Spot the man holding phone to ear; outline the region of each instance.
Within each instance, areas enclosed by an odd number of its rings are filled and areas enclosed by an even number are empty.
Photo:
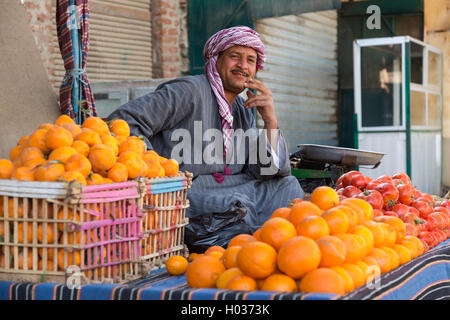
[[[277,208],[288,206],[288,201],[304,196],[297,179],[290,175],[290,165],[286,143],[278,126],[271,89],[255,77],[265,61],[265,48],[259,36],[253,29],[243,26],[238,26],[219,31],[208,39],[204,48],[205,74],[174,79],[159,86],[156,91],[128,103],[116,110],[108,118],[121,118],[129,123],[132,135],[143,136],[148,148],[167,158],[177,158],[173,151],[179,147],[179,141],[175,139],[182,129],[188,132],[196,140],[199,130],[202,135],[212,129],[220,130],[219,144],[223,151],[216,163],[196,163],[195,156],[207,148],[207,142],[202,140],[200,149],[194,147],[194,152],[182,152],[179,170],[192,172],[194,176],[192,186],[188,191],[190,206],[187,212],[190,222],[186,229],[186,242],[190,250],[199,252],[212,245],[226,246],[232,237],[240,233],[252,233],[264,223]],[[246,133],[256,131],[256,123],[253,112],[254,107],[258,110],[264,123],[264,131],[255,135]],[[238,132],[244,132],[250,146],[245,148],[235,148]],[[239,95],[247,88],[247,100]],[[236,159],[246,159],[243,163]]]

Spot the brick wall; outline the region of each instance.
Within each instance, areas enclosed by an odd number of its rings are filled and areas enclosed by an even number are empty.
[[[52,0],[23,0],[23,4],[28,14],[29,20],[29,24],[34,36],[35,42],[40,53],[42,62],[47,71],[50,83],[54,87],[54,77],[55,68],[51,60],[51,54],[59,54],[59,48],[54,48],[52,36],[52,31],[55,23],[54,18],[51,13],[52,4]]]
[[[187,0],[152,0],[151,5],[152,17],[153,73],[153,78],[165,78],[176,77],[187,71],[186,61],[187,53],[186,18],[186,14]]]
[[[176,77],[188,73],[189,69],[187,25],[187,0],[147,0],[151,2],[152,25],[153,71],[152,78],[165,78]],[[29,23],[39,50],[43,64],[47,71],[51,85],[55,88],[55,78],[54,80],[55,67],[52,62],[51,55],[60,54],[59,48],[53,44],[52,33],[52,29],[55,28],[55,22],[51,12],[53,0],[23,0],[23,4],[29,16]]]

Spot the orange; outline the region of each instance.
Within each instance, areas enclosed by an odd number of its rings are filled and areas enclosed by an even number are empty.
[[[237,253],[237,265],[240,270],[246,275],[251,277],[255,279],[261,279],[266,277],[273,273],[276,269],[277,253],[274,248],[266,243],[259,241],[252,241],[242,246],[241,250]]]
[[[225,270],[225,266],[216,258],[205,255],[197,258],[189,264],[186,273],[186,280],[189,286],[193,288],[214,288],[216,284],[218,278]]]
[[[86,179],[85,178],[82,173],[81,173],[77,171],[67,171],[58,178],[58,181],[62,181],[69,182],[74,181],[74,180],[80,183],[85,186],[87,185]]]
[[[365,243],[362,237],[358,235],[354,234],[336,234],[335,236],[339,238],[344,244],[346,248],[346,256],[345,263],[354,263],[359,260],[362,259],[366,252]]]
[[[109,124],[109,128],[112,133],[116,136],[122,136],[126,138],[127,137],[130,135],[130,130],[129,126],[127,122],[121,119],[114,119],[116,120],[112,120]]]
[[[191,262],[195,260],[195,259],[204,255],[205,254],[192,253],[190,255],[189,253],[188,260],[190,262]]]
[[[93,131],[98,133],[100,137],[101,136],[106,134],[108,135],[110,134],[108,124],[99,117],[91,116],[86,119],[82,125],[82,128],[87,128]]]
[[[385,231],[384,246],[393,246],[396,242],[396,233],[394,228],[390,225],[386,223],[382,222],[376,222],[381,225],[381,226]]]
[[[224,253],[225,249],[223,247],[219,246],[214,245],[216,246],[211,246],[203,253],[207,254],[213,252],[217,252]]]
[[[141,158],[146,150],[146,146],[144,142],[138,138],[133,136],[130,136],[123,142],[119,145],[119,153],[123,153],[127,151],[131,151],[136,152]]]
[[[346,254],[346,247],[344,243],[343,243],[341,239],[335,236],[325,236],[315,240],[320,250],[321,254],[321,259],[319,267],[328,267],[339,266],[345,262]]]
[[[77,135],[81,133],[82,131],[81,127],[79,125],[75,124],[67,123],[60,126],[67,130],[71,133],[73,139],[75,139]]]
[[[81,140],[75,140],[72,145],[72,148],[80,154],[86,157],[88,156],[90,148],[89,145],[85,142]]]
[[[278,267],[282,272],[295,279],[298,279],[308,272],[317,268],[321,261],[321,252],[319,247],[315,241],[309,238],[301,236],[297,236],[291,239],[290,239],[283,244],[279,250],[277,259]]]
[[[419,252],[418,249],[414,243],[410,241],[403,240],[400,244],[401,245],[408,249],[410,253],[412,259],[417,258],[415,257],[419,256]]]
[[[418,237],[414,236],[405,236],[404,242],[405,241],[411,242],[416,245],[418,255],[420,255],[424,253],[424,248],[423,244]]]
[[[91,147],[88,158],[92,165],[92,169],[96,172],[106,171],[112,168],[116,162],[117,158],[113,151],[109,148],[103,144],[98,144]]]
[[[103,184],[103,178],[100,174],[96,173],[92,173],[88,175],[86,179],[87,185],[92,185]]]
[[[319,216],[308,216],[301,221],[297,226],[296,230],[298,235],[307,237],[315,240],[322,237],[330,234],[330,229],[325,219]]]
[[[25,237],[24,223],[20,222],[19,224],[18,222],[18,230],[17,228],[18,234],[18,243],[24,243]],[[25,243],[32,243],[33,236],[33,232],[32,223],[28,223],[27,228],[26,227],[27,233],[26,238],[27,242]]]
[[[38,129],[42,129],[47,131],[55,125],[51,123],[42,123],[44,124],[40,124],[38,128]]]
[[[74,154],[66,161],[65,166],[64,166],[66,171],[77,171],[81,173],[84,177],[87,177],[90,173],[92,169],[92,167],[91,163],[88,159],[88,158],[81,154]]]
[[[18,145],[23,145],[21,144],[28,146],[28,141],[30,136],[26,135],[28,136],[24,136],[20,138],[17,144]]]
[[[82,128],[81,133],[76,136],[75,141],[79,140],[84,142],[90,147],[91,147],[97,144],[101,144],[102,142],[99,134],[96,132],[92,130],[87,128]]]
[[[21,201],[19,200],[16,207],[16,209],[14,212],[14,202],[13,198],[10,198],[8,201],[8,209],[9,217],[11,218],[16,217],[13,215],[17,214],[17,218],[19,218],[23,217],[24,213],[23,208],[23,201]]]
[[[373,248],[374,246],[374,238],[372,233],[366,226],[362,225],[357,225],[353,233],[360,236],[364,239],[365,245],[365,250],[364,255],[368,254]]]
[[[301,292],[311,292],[328,293],[342,295],[345,293],[345,283],[341,276],[335,271],[331,269],[327,268],[319,268],[305,274],[305,276],[301,279],[300,283],[299,288]]]
[[[17,167],[13,172],[11,179],[14,179],[22,181],[34,181],[34,169],[29,167]]]
[[[227,246],[227,248],[238,245],[241,246],[245,245],[246,243],[256,241],[255,237],[251,236],[253,235],[245,234],[241,234],[237,235],[231,239]]]
[[[9,157],[11,161],[15,162],[19,160],[20,155],[25,148],[23,145],[17,145],[10,150]]]
[[[366,201],[362,199],[356,198],[345,198],[347,199],[343,199],[340,203],[345,205],[352,204],[358,207],[363,210],[364,214],[364,221],[369,221],[373,219],[373,207]],[[360,224],[362,223],[361,221]]]
[[[46,267],[44,267],[44,262],[43,260],[39,260],[38,264],[38,268],[39,270],[50,271],[54,271],[54,265],[52,260],[50,259],[48,259],[46,263]]]
[[[0,179],[10,179],[14,169],[14,165],[13,164],[10,160],[6,159],[0,159]]]
[[[364,262],[368,267],[367,271],[368,278],[372,277],[377,277],[381,275],[381,270],[377,262],[377,260],[373,257],[368,255],[361,261]]]
[[[112,136],[108,134],[109,135],[102,135],[101,138],[102,144],[103,144],[108,147],[113,151],[116,156],[119,154],[119,146],[117,140]]]
[[[259,228],[252,234],[253,236],[253,238],[254,236],[256,240],[261,241],[261,228]]]
[[[49,153],[48,160],[58,160],[64,163],[73,155],[77,153],[75,149],[70,146],[65,146],[54,149],[50,154]]]
[[[354,286],[353,279],[345,269],[339,266],[333,266],[335,267],[331,267],[330,269],[338,273],[344,281],[345,287],[344,285],[345,291],[345,293],[351,292],[355,287]]]
[[[44,223],[41,223],[38,228],[37,231],[38,242],[41,243],[53,243],[54,239],[55,239],[54,235],[53,228],[52,224],[47,224],[46,228],[45,226],[44,228]],[[44,241],[45,233],[47,238],[46,242],[44,242]]]
[[[332,235],[344,233],[348,231],[349,223],[349,221],[347,215],[342,211],[338,209],[334,210],[328,210],[321,214],[321,217],[326,221],[328,225],[330,230],[330,234]]]
[[[232,267],[234,268],[230,268],[223,272],[217,279],[216,283],[216,287],[219,289],[226,289],[227,286],[229,281],[235,277],[239,275],[244,275],[242,271],[238,268],[236,267]]]
[[[116,140],[117,141],[119,146],[121,146],[119,145],[127,139],[127,137],[121,136],[114,136]]]
[[[224,252],[222,258],[223,263],[227,269],[229,269],[237,266],[237,255],[240,250],[242,247],[243,246],[235,245],[237,246],[232,246],[227,248]]]
[[[167,260],[165,264],[167,272],[172,275],[180,275],[185,273],[188,267],[188,263],[187,259],[182,256],[178,255],[173,255],[175,256],[172,256]]]
[[[55,120],[54,124],[60,126],[64,125],[65,124],[75,124],[75,122],[70,116],[64,114],[62,115],[61,115]]]
[[[57,262],[58,264],[59,270],[64,271],[67,267],[72,265],[76,265],[80,266],[81,260],[81,256],[79,251],[68,252],[63,249],[59,249],[58,252]],[[67,255],[67,261],[65,264],[64,261],[65,252]]]
[[[64,165],[58,161],[49,161],[37,167],[34,171],[34,179],[37,181],[55,181],[64,174],[65,170]]]
[[[342,200],[341,200],[339,204],[342,205],[350,207],[354,210],[357,215],[357,225],[362,224],[366,221],[366,214],[363,208],[362,208],[356,203],[352,201],[345,201],[343,200],[353,199],[355,198],[347,198]]]
[[[108,172],[108,178],[117,183],[127,181],[128,179],[128,171],[125,165],[119,162],[118,162],[113,165],[113,166]]]
[[[272,274],[264,280],[261,286],[260,290],[268,291],[289,292],[296,292],[297,290],[297,285],[295,280],[288,276],[283,274]]]
[[[296,236],[296,230],[293,224],[289,221],[283,218],[276,217],[268,220],[261,226],[261,231],[260,236],[262,241],[270,245],[277,250],[288,240]]]
[[[365,284],[366,276],[363,271],[358,265],[351,263],[346,263],[340,266],[341,267],[349,274],[353,281],[354,287],[355,289]]]
[[[69,232],[67,235],[67,243],[70,244],[80,244],[81,242],[81,232]]]
[[[339,205],[329,210],[329,211],[338,210],[339,210],[345,213],[347,216],[349,222],[349,226],[347,232],[351,233],[354,232],[355,229],[358,224],[358,215],[355,210],[351,207],[343,205]]]
[[[31,147],[36,147],[40,149],[44,154],[46,154],[50,151],[46,144],[46,138],[47,130],[43,129],[38,129],[31,134],[28,140],[28,145]],[[12,159],[10,154],[11,161],[15,159]],[[14,148],[18,148],[21,146],[18,146]]]
[[[374,221],[386,223],[393,227],[395,231],[396,235],[396,243],[401,243],[404,239],[406,235],[406,226],[404,222],[399,218],[392,216],[382,216],[374,218]]]
[[[20,252],[18,258],[18,265],[19,269],[23,269],[22,270],[26,268],[29,270],[33,268],[33,257],[32,250],[28,250],[26,266],[25,264],[25,260],[23,252]]]
[[[161,165],[158,159],[144,159],[144,162],[147,164],[148,168],[147,177],[150,178],[155,178],[161,176],[165,176],[165,171],[162,175],[160,174],[161,170],[164,171],[164,169]]]
[[[43,152],[38,148],[34,147],[29,147],[24,149],[21,153],[17,163],[16,166],[18,165],[29,166],[33,164],[35,165],[42,162],[43,159],[44,160],[45,160]],[[42,160],[38,162],[37,163],[35,159]],[[48,160],[54,160],[52,159],[48,158],[50,159]]]
[[[390,263],[391,265],[390,259],[390,255],[386,252],[380,248],[375,247],[369,254],[368,256],[373,257],[376,261],[378,265],[380,268],[381,274],[383,274],[389,271],[390,271]]]
[[[360,260],[355,263],[363,272],[364,278],[364,283],[366,283],[371,272],[369,268],[369,265],[361,260]]]
[[[317,205],[321,210],[325,211],[335,206],[339,203],[339,196],[336,191],[332,188],[327,186],[320,186],[313,190],[311,194],[311,202]]]
[[[45,142],[48,149],[51,150],[61,147],[66,146],[71,146],[73,142],[73,138],[71,133],[69,131],[62,127],[58,126],[54,126],[48,130],[45,137]]]
[[[227,283],[226,289],[231,290],[237,290],[250,291],[257,290],[257,285],[256,281],[252,278],[245,275],[238,275],[234,277]]]
[[[165,174],[166,176],[170,177],[175,176],[178,174],[179,166],[178,162],[174,159],[169,159],[164,161],[163,161],[160,163],[163,168],[164,168]]]
[[[318,206],[311,202],[306,200],[295,204],[291,207],[291,211],[288,217],[288,219],[295,227],[304,218],[308,216],[314,215],[318,216],[321,214],[321,210]]]
[[[386,231],[381,225],[374,221],[365,221],[363,225],[372,233],[374,241],[372,246],[378,248],[384,245],[385,241],[385,235]]]
[[[54,254],[54,250],[56,250],[52,248],[48,248],[46,249],[47,255],[47,259],[52,260],[53,260]],[[44,259],[44,248],[40,247],[39,249],[38,247],[38,252],[41,259]]]
[[[399,257],[399,261],[400,265],[403,265],[405,263],[409,262],[412,258],[410,249],[409,249],[403,245],[397,244],[396,244],[391,248],[396,251]]]
[[[133,179],[137,177],[141,174],[142,167],[145,162],[139,154],[133,151],[124,151],[126,152],[121,152],[117,160],[117,162],[122,163],[127,168],[128,172],[128,177],[129,179]]]
[[[271,218],[278,217],[279,217],[283,218],[288,219],[291,209],[286,207],[283,207],[279,208],[272,212]]]
[[[72,209],[68,209],[67,212],[67,218],[64,218],[64,209],[60,209],[57,216],[57,220],[63,220],[76,221],[80,221],[80,218],[77,212],[75,215],[75,220],[74,217]],[[57,226],[58,230],[62,232],[64,229],[66,223],[62,222],[57,224],[59,225]]]
[[[390,270],[392,270],[396,268],[400,265],[400,258],[396,251],[390,247],[384,246],[385,247],[381,247],[380,249],[386,252],[390,257]]]

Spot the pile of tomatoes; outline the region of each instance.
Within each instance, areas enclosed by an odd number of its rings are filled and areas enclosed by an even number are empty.
[[[450,200],[437,201],[429,194],[420,192],[412,185],[410,177],[404,172],[397,173],[391,176],[387,175],[383,175],[375,179],[369,177],[364,175],[359,171],[353,170],[342,175],[337,182],[337,192],[341,198],[361,198],[368,202],[374,208],[374,218],[378,216],[394,216],[400,218],[405,224],[407,230],[407,234],[417,236],[423,243],[426,251],[435,246],[450,237]]]

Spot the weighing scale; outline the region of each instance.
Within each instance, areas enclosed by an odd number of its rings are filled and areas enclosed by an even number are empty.
[[[382,159],[385,154],[377,152],[340,147],[336,147],[312,144],[301,144],[297,146],[299,150],[290,155],[291,171],[292,175],[297,178],[304,192],[310,193],[319,186],[326,185],[334,188],[339,177],[346,172],[353,170],[358,170],[360,166],[371,169],[377,168],[380,164]]]

